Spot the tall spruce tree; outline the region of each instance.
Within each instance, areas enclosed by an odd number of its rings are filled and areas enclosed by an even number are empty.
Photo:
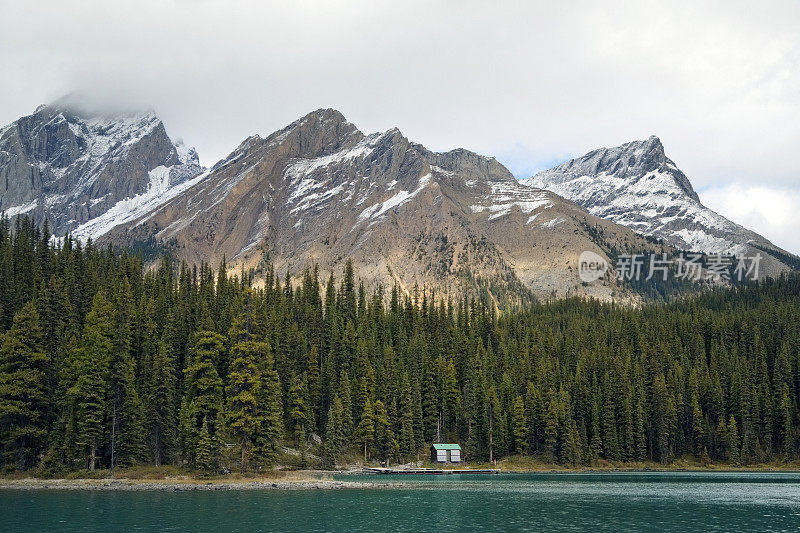
[[[112,356],[110,367],[111,440],[111,468],[134,464],[142,460],[145,454],[144,429],[144,421],[141,401],[136,385],[136,366],[131,354],[131,326],[132,296],[128,280],[125,276],[118,285],[115,306],[115,346]]]
[[[151,368],[149,374],[150,378],[147,387],[147,393],[145,397],[145,416],[151,453],[155,467],[159,467],[174,450],[175,431],[177,424],[175,405],[175,388],[176,378],[174,368],[174,363],[170,357],[166,342],[161,341],[154,355]]]
[[[364,461],[366,462],[369,456],[368,451],[374,440],[375,432],[373,416],[373,406],[371,398],[366,398],[361,411],[361,415],[355,434],[355,440],[358,442],[363,444],[364,456]]]
[[[258,342],[253,344],[257,355],[257,364],[261,378],[261,385],[258,390],[257,399],[257,405],[258,423],[255,438],[259,459],[269,466],[273,463],[277,454],[279,441],[283,435],[283,399],[280,379],[274,365],[274,361],[269,344],[265,342]]]
[[[71,354],[71,375],[76,378],[67,393],[72,407],[68,413],[74,417],[74,425],[76,429],[75,443],[80,447],[86,458],[85,464],[91,470],[95,470],[102,449],[110,436],[109,428],[106,424],[107,417],[112,409],[108,398],[110,366],[115,347],[114,338],[114,315],[113,308],[102,291],[98,291],[94,297],[91,309],[87,315],[80,343],[75,346]]]
[[[259,432],[262,419],[259,415],[259,408],[258,401],[262,384],[260,372],[256,363],[256,356],[259,347],[252,341],[243,341],[234,345],[232,349],[232,359],[227,390],[227,399],[226,420],[232,432],[238,439],[241,455],[240,465],[242,474],[246,471],[248,448]]]
[[[525,418],[525,408],[522,396],[518,395],[514,400],[512,407],[513,425],[514,451],[518,454],[525,454],[526,440],[528,430]]]
[[[192,460],[192,454],[197,450],[199,434],[202,424],[206,425],[209,436],[212,440],[217,438],[217,421],[222,410],[223,382],[218,374],[216,363],[221,357],[223,350],[223,337],[213,331],[203,330],[195,334],[191,349],[189,366],[184,370],[185,378],[185,400],[182,406],[182,417],[185,421],[183,439]]]
[[[2,463],[23,471],[35,466],[39,455],[47,445],[48,413],[51,403],[48,374],[49,370],[49,360],[45,352],[38,314],[33,304],[28,302],[14,315],[11,329],[1,338],[0,349],[0,443],[3,454]]]

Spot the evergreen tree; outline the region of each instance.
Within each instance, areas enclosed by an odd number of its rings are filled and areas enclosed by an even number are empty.
[[[640,462],[645,460],[647,456],[646,437],[645,430],[644,409],[643,390],[636,404],[634,423],[634,425],[635,460]]]
[[[570,417],[565,424],[565,435],[562,443],[560,459],[563,464],[578,465],[581,461],[581,441],[575,420]]]
[[[200,429],[195,452],[196,462],[197,469],[206,475],[211,474],[215,471],[216,455],[217,455],[214,443],[209,431],[209,427],[206,419],[204,418]]]
[[[656,436],[655,446],[658,460],[665,465],[669,461],[670,449],[670,437],[669,404],[668,392],[663,375],[660,375],[655,378],[653,389],[653,425],[655,430]]]
[[[598,402],[593,400],[592,404],[591,427],[591,440],[589,453],[591,461],[597,461],[603,452],[603,445],[600,430],[600,419]]]
[[[345,435],[343,429],[343,424],[344,410],[340,398],[336,396],[329,410],[327,418],[327,427],[325,437],[325,445],[324,447],[326,463],[330,466],[335,466],[338,459],[344,448]]]
[[[2,460],[4,464],[11,465],[20,470],[26,470],[35,466],[39,455],[46,445],[50,399],[48,376],[48,360],[44,349],[38,313],[32,303],[27,303],[13,316],[13,325],[3,337],[0,346],[0,442],[3,455]]]
[[[232,359],[227,390],[227,400],[226,419],[230,429],[238,439],[240,445],[241,459],[240,464],[242,473],[246,471],[248,447],[260,430],[261,417],[257,414],[259,410],[258,399],[260,397],[261,375],[256,364],[256,355],[259,347],[252,341],[243,341],[234,345],[232,349]]]
[[[292,383],[289,393],[289,406],[290,410],[289,415],[291,421],[293,434],[296,447],[300,447],[305,445],[306,437],[306,427],[308,419],[306,400],[306,393],[304,384],[302,380],[295,378]]]
[[[161,342],[152,362],[152,367],[149,374],[150,378],[147,388],[148,393],[145,399],[145,409],[150,447],[155,466],[161,466],[162,462],[173,452],[176,426],[175,409],[175,381],[174,363],[169,356],[166,342]]]
[[[339,385],[337,394],[342,402],[342,426],[341,431],[347,440],[353,432],[354,425],[353,416],[353,411],[351,391],[351,387],[349,377],[346,371],[342,370],[339,379]]]
[[[113,332],[113,308],[100,290],[94,298],[91,310],[87,315],[80,344],[75,346],[71,355],[72,376],[75,376],[75,381],[68,391],[68,396],[73,407],[70,411],[74,418],[76,430],[75,443],[85,452],[86,464],[91,471],[96,468],[100,452],[106,441],[108,433],[105,421],[110,407],[108,402],[109,372],[112,355],[114,351]]]
[[[605,457],[612,461],[618,461],[622,459],[621,449],[619,443],[617,430],[618,426],[615,415],[614,405],[609,395],[605,395],[603,403],[603,414],[602,418],[603,426],[603,440]]]
[[[389,426],[387,414],[383,402],[377,399],[374,404],[374,416],[375,440],[379,456],[384,462],[388,462],[394,447],[394,437]]]
[[[116,345],[113,351],[110,368],[111,438],[111,469],[118,465],[124,466],[137,463],[143,459],[145,454],[143,409],[136,385],[135,363],[131,355],[131,320],[132,296],[127,278],[123,278],[119,286],[115,306],[115,329]]]
[[[261,383],[258,392],[257,400],[259,417],[255,439],[259,457],[268,465],[273,463],[277,454],[278,443],[283,434],[283,406],[281,384],[278,374],[274,367],[274,362],[270,348],[267,343],[255,343],[255,347],[258,354]]]
[[[549,462],[555,462],[558,454],[559,408],[556,394],[551,389],[545,421],[545,445],[547,458]]]
[[[728,451],[728,457],[731,464],[735,466],[740,466],[740,446],[739,435],[735,418],[731,414],[727,427],[727,440],[726,447]]]
[[[222,408],[223,381],[218,375],[215,363],[221,356],[223,349],[223,339],[219,334],[206,330],[196,333],[190,352],[190,365],[184,370],[185,378],[185,403],[182,407],[184,411],[182,415],[187,422],[183,429],[184,433],[183,439],[186,443],[187,449],[192,453],[198,449],[199,428],[205,423],[211,440],[215,439],[218,428],[217,421]]]
[[[515,399],[513,405],[513,432],[515,452],[522,455],[525,451],[526,438],[528,431],[525,418],[525,409],[523,399],[521,395],[518,395]]]
[[[793,416],[794,409],[789,396],[789,387],[784,385],[780,403],[781,417],[783,422],[781,430],[785,460],[789,461],[795,458],[796,452],[796,431]]]
[[[368,398],[366,398],[361,413],[361,417],[357,426],[355,436],[355,440],[358,442],[363,443],[364,453],[364,457],[365,463],[368,459],[368,449],[374,441],[375,432],[374,425],[372,401]]]

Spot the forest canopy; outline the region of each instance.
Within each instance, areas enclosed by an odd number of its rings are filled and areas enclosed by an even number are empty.
[[[686,455],[735,465],[794,459],[798,452],[798,403],[800,391],[800,276],[794,274],[733,288],[711,290],[670,303],[633,308],[578,299],[538,304],[499,314],[470,297],[443,298],[421,287],[406,295],[396,286],[367,293],[348,262],[340,278],[320,279],[317,270],[279,274],[267,263],[265,282],[255,287],[252,272],[229,272],[225,264],[189,266],[164,259],[156,269],[146,269],[140,257],[65,238],[56,242],[26,218],[18,218],[12,229],[6,219],[0,220],[0,462],[5,470],[105,468],[149,464],[176,464],[206,472],[219,471],[222,448],[235,447],[242,470],[270,468],[281,447],[318,450],[329,467],[353,452],[392,463],[414,460],[434,439],[461,443],[467,460],[482,462],[518,453],[568,465],[590,465],[600,461],[656,461],[666,464]]]

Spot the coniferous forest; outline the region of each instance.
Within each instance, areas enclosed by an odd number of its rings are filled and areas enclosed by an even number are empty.
[[[271,467],[285,448],[299,451],[303,459],[333,466],[353,456],[394,463],[416,460],[440,434],[443,442],[461,442],[467,460],[483,462],[519,453],[566,465],[592,465],[602,461],[654,461],[666,464],[683,457],[739,465],[792,460],[797,456],[800,389],[800,275],[709,292],[670,303],[633,308],[573,299],[500,313],[469,297],[444,299],[421,288],[407,295],[396,287],[368,292],[356,280],[350,263],[338,278],[321,279],[317,272],[277,273],[267,263],[265,281],[256,285],[252,272],[229,272],[225,266],[175,264],[165,257],[157,268],[146,269],[140,257],[71,240],[50,241],[48,230],[23,219],[0,221],[0,453],[4,471],[37,469],[43,472],[171,464],[211,473],[226,467],[254,471]]]

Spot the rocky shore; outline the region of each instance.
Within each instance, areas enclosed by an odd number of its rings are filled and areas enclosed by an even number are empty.
[[[240,480],[223,480],[173,479],[151,480],[115,479],[48,479],[26,478],[24,479],[0,479],[0,490],[83,490],[88,491],[97,490],[120,491],[172,491],[170,492],[209,490],[310,490],[397,487],[399,483],[365,483],[327,479],[295,480],[244,479]]]

